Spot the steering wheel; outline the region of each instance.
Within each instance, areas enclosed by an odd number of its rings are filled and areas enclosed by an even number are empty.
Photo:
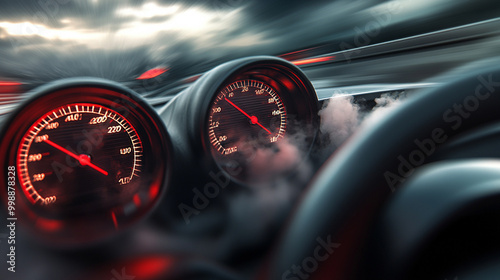
[[[436,240],[446,240],[451,228],[455,227],[465,218],[478,217],[488,213],[499,214],[500,198],[500,160],[447,160],[433,163],[429,161],[439,148],[459,136],[485,125],[498,123],[500,119],[500,66],[491,66],[433,89],[412,96],[381,119],[368,121],[361,132],[354,136],[323,166],[297,207],[262,274],[267,279],[415,279],[419,271],[416,263],[436,244]],[[473,279],[487,275],[490,280],[500,272],[493,264],[499,250],[482,250],[474,251],[474,260],[482,260],[458,271],[439,271],[428,268],[428,279],[453,279],[459,273],[464,273],[462,279]],[[448,258],[456,260],[453,248],[449,252]],[[489,240],[476,246],[490,246]],[[450,266],[443,266],[442,270],[458,268]],[[465,253],[471,253],[473,245]],[[486,227],[492,220],[486,220]]]

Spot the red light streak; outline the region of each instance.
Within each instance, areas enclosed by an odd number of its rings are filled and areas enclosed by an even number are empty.
[[[137,208],[140,207],[141,203],[141,200],[138,194],[135,194],[133,198],[133,201]]]
[[[149,195],[151,200],[155,199],[157,196],[159,192],[159,185],[156,185],[152,186],[149,190]]]
[[[19,86],[23,84],[19,82],[7,81],[0,81],[0,86]]]
[[[86,155],[83,155],[83,154],[79,156],[75,154],[55,143],[50,140],[47,139],[43,141],[55,148],[72,157],[78,160],[81,165],[84,166],[88,166],[107,176],[108,172],[98,167],[90,162],[90,157]]]
[[[311,47],[313,48],[309,48],[302,50],[295,51],[287,53],[280,55],[278,56],[284,58],[285,58],[285,57],[293,55],[298,54],[312,50],[317,48],[319,47]]]
[[[140,80],[151,79],[161,75],[169,70],[168,68],[162,68],[158,67],[160,68],[154,68],[147,71],[137,78],[135,79]]]
[[[119,230],[118,229],[118,224],[116,216],[114,212],[111,212],[111,215],[115,229]]]
[[[335,56],[329,56],[325,57],[321,57],[305,59],[298,60],[292,61],[293,64],[297,66],[304,65],[312,64],[314,63],[325,62],[330,61],[335,59]]]
[[[21,87],[22,83],[13,81],[0,81],[0,93],[18,93],[21,91]]]
[[[256,124],[260,126],[262,128],[267,132],[270,134],[272,134],[272,132],[270,131],[261,124],[258,122],[258,118],[255,116],[251,116],[244,111],[239,107],[232,102],[226,98],[225,99],[226,101],[247,117],[249,118],[252,124]]]

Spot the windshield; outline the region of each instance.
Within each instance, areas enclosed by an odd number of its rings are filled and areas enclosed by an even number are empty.
[[[288,55],[290,59],[295,59],[363,46],[493,18],[499,14],[498,5],[487,0],[467,1],[429,0],[359,1],[342,0],[334,1],[259,1],[237,0],[144,1],[136,0],[119,1],[99,0],[88,1],[66,0],[44,0],[40,1],[3,1],[0,11],[0,77],[35,82],[44,82],[67,77],[92,76],[124,81],[135,79],[146,70],[157,67],[169,70],[168,80],[174,80],[203,72],[218,64],[239,57],[253,55]]]

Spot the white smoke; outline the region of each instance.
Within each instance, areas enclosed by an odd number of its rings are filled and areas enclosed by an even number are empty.
[[[361,127],[363,123],[369,120],[372,122],[377,122],[391,109],[397,106],[407,96],[403,94],[388,94],[383,94],[378,98],[374,99],[375,105],[372,109],[364,110],[356,101],[353,96],[343,95],[334,96],[325,102],[323,107],[319,113],[321,119],[320,128],[320,132],[327,137],[326,146],[324,147],[325,151],[331,152],[340,146]]]
[[[305,135],[301,133],[296,133],[279,140],[272,147],[260,147],[256,149],[250,164],[247,166],[249,174],[254,180],[248,183],[249,187],[249,192],[239,192],[229,200],[228,208],[229,217],[228,226],[228,247],[241,247],[241,249],[248,249],[261,243],[275,233],[280,226],[278,222],[284,219],[310,179],[313,173],[312,165],[308,157],[309,150]]]
[[[354,98],[351,96],[341,96],[337,97],[334,97],[324,103],[325,104],[323,108],[319,113],[321,119],[320,128],[321,132],[328,135],[331,142],[336,147],[340,146],[346,139],[352,135],[359,125],[361,119],[360,112],[360,106],[354,103]]]
[[[396,95],[384,94],[378,98],[375,99],[376,105],[372,110],[370,114],[368,115],[371,122],[377,122],[391,110],[396,107],[400,104],[402,99],[403,99],[407,96],[404,95]]]
[[[224,236],[217,245],[219,253],[223,256],[228,256],[235,252],[246,252],[255,248],[276,234],[287,216],[309,182],[315,171],[315,159],[310,158],[310,147],[307,138],[307,129],[296,133],[290,133],[272,145],[260,145],[258,140],[241,139],[246,149],[237,150],[243,155],[247,162],[244,166],[245,174],[246,190],[228,194],[225,200],[227,219],[225,223],[227,227],[224,232]],[[322,147],[319,153],[329,155],[333,146],[337,147],[357,131],[361,123],[371,114],[383,114],[387,109],[399,104],[398,96],[384,95],[375,100],[375,106],[369,110],[363,110],[363,106],[358,105],[352,96],[335,97],[326,102],[324,107],[319,113],[321,119],[320,130],[330,138],[330,144]],[[299,123],[292,126],[302,127]]]
[[[249,173],[248,177],[255,179],[250,182],[250,192],[240,192],[229,201],[229,220],[228,224],[233,226],[229,229],[228,235],[232,237],[229,242],[234,246],[241,244],[246,247],[256,245],[275,231],[275,223],[288,213],[292,204],[299,196],[303,188],[308,183],[314,172],[314,166],[308,156],[309,152],[305,132],[299,132],[281,139],[274,146],[256,148],[250,158],[251,162],[246,168]],[[320,131],[330,139],[327,145],[321,148],[320,152],[329,155],[332,151],[343,143],[354,133],[359,130],[360,125],[367,119],[378,119],[388,111],[399,104],[401,95],[385,94],[374,100],[375,106],[371,109],[366,110],[356,102],[352,96],[343,95],[334,97],[327,101],[319,114],[321,118]]]
[[[258,147],[254,152],[247,167],[248,177],[253,179],[250,183],[258,185],[263,182],[271,182],[283,177],[291,171],[298,168],[299,164],[303,163],[306,158],[307,153],[306,148],[307,144],[304,136],[300,134],[296,134],[287,136],[276,142],[275,145],[268,147]],[[305,170],[300,170],[300,177],[303,178],[308,176],[310,172],[309,167]]]

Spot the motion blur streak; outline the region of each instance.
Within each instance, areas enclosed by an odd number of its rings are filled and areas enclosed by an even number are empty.
[[[369,0],[365,1],[274,1],[264,4],[264,1],[223,0],[205,1],[146,1],[124,0],[120,1],[33,1],[33,5],[20,1],[3,1],[0,11],[0,55],[2,59],[0,75],[5,77],[20,78],[27,82],[46,82],[60,78],[80,76],[95,76],[120,81],[134,79],[146,70],[161,64],[168,64],[171,68],[168,80],[178,80],[206,71],[219,64],[238,57],[262,54],[287,54],[281,56],[294,61],[343,50],[342,45],[357,47],[410,36],[480,20],[482,14],[479,9],[474,17],[462,17],[463,11],[476,10],[486,6],[493,13],[492,2],[487,0],[467,1],[419,1],[417,6],[412,0],[384,1]],[[379,14],[385,15],[387,20],[382,22],[383,31],[377,36],[369,36],[369,41],[358,42],[360,37],[365,37],[364,27],[380,18]],[[389,3],[398,3],[399,11],[388,14]],[[442,9],[448,11],[449,22],[439,21]],[[420,24],[422,17],[432,24]],[[294,53],[297,49],[306,51]]]
[[[151,79],[159,76],[163,74],[169,70],[168,68],[164,68],[158,67],[160,68],[154,68],[147,71],[137,78],[135,79],[140,80]]]
[[[0,82],[0,86],[18,86],[23,84],[18,82],[17,82],[1,81]]]
[[[22,83],[18,82],[10,81],[0,81],[0,93],[8,93],[12,94],[20,92],[21,90]],[[6,97],[4,96],[2,95],[2,97]]]
[[[335,56],[326,56],[328,57],[323,57],[304,59],[300,60],[292,61],[293,64],[299,66],[303,65],[307,65],[322,62],[326,62],[331,61],[335,59]]]

